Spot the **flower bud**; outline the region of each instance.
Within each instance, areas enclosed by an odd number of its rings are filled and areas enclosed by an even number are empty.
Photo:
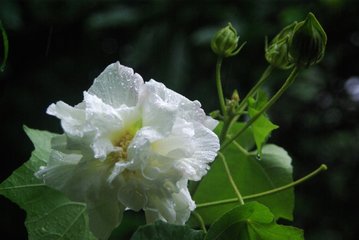
[[[281,32],[277,34],[268,46],[267,41],[266,42],[265,53],[265,57],[268,62],[272,65],[278,68],[283,69],[288,69],[292,67],[293,63],[289,61],[288,53],[288,49],[289,39],[291,38],[293,31],[294,27],[296,26],[297,22],[295,22],[283,28]]]
[[[244,45],[246,43],[244,43],[239,47],[238,48],[238,43],[239,37],[236,30],[231,24],[232,23],[227,23],[229,24],[225,27],[219,30],[212,39],[211,43],[211,47],[214,53],[221,57],[230,57],[236,55],[241,49]]]
[[[227,105],[226,103],[227,111],[229,116],[233,116],[237,115],[237,111],[240,99],[239,94],[237,90],[238,89],[235,89],[232,94],[231,99],[227,100]]]
[[[239,94],[237,89],[235,89],[232,94],[231,100],[238,103],[240,99]]]
[[[321,61],[324,55],[326,45],[327,41],[327,37],[325,32],[318,21],[312,13],[309,13],[304,21],[298,23],[293,30],[293,34],[290,40],[289,47],[289,54],[291,59],[297,66],[301,66],[308,67],[317,63]]]

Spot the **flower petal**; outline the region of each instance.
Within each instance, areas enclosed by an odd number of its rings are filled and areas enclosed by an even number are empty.
[[[201,107],[200,101],[191,101],[185,97],[165,87],[165,85],[154,80],[145,83],[144,89],[141,93],[141,100],[140,100],[144,107],[143,118],[144,125],[151,126],[164,131],[168,131],[173,125],[175,118],[181,118],[187,121],[191,122],[195,121],[200,123],[211,130],[215,128],[218,123],[219,122],[207,116]]]
[[[95,95],[100,98],[104,102],[116,108],[117,108],[124,104],[128,106],[136,106],[138,99],[138,93],[140,88],[143,84],[143,80],[141,76],[134,72],[132,68],[126,67],[117,62],[110,65],[95,79],[93,84],[88,91],[90,93]]]
[[[50,115],[56,116],[57,118],[61,119],[61,125],[65,132],[71,135],[78,136],[82,136],[83,132],[83,127],[86,119],[85,118],[85,111],[82,109],[72,107],[65,103],[61,101],[60,101],[55,104],[52,104],[48,107],[47,112]]]
[[[143,125],[145,126],[149,126],[153,128],[164,135],[168,135],[172,128],[174,121],[176,117],[178,106],[171,103],[167,101],[168,96],[169,92],[164,90],[165,89],[165,85],[157,83],[153,79],[152,84],[148,81],[141,92],[141,98]],[[178,94],[172,94],[171,96],[175,98],[181,95]]]
[[[180,186],[180,190],[178,193],[174,193],[173,196],[174,203],[176,214],[176,218],[175,223],[177,224],[184,225],[189,218],[191,213],[195,208],[196,206],[194,202],[191,197],[187,187],[187,180],[183,179],[177,184]]]
[[[143,179],[139,178],[136,178],[136,176],[131,176],[126,179],[126,177],[122,176],[120,176],[114,183],[113,185],[119,189],[117,199],[124,205],[128,208],[132,210],[137,211],[141,210],[147,203],[147,198],[145,186],[143,183]],[[118,186],[115,185],[117,184]]]
[[[210,130],[202,125],[198,123],[194,123],[193,129],[196,131],[192,138],[188,138],[187,141],[191,141],[193,145],[192,146],[193,152],[191,156],[184,156],[183,158],[176,161],[176,166],[184,175],[184,177],[190,180],[197,181],[201,179],[207,172],[209,168],[208,164],[214,160],[220,147],[219,140],[216,134],[215,134]]]
[[[54,150],[53,150],[50,155],[47,166],[45,167],[41,167],[40,170],[35,173],[35,176],[42,178],[47,185],[51,187],[61,191],[64,189],[67,182],[72,176],[74,170],[81,159],[83,155],[75,154],[67,154]]]

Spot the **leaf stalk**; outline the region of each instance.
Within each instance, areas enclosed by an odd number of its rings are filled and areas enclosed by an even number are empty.
[[[231,184],[234,191],[237,196],[236,201],[237,201],[241,204],[239,205],[244,205],[244,201],[242,196],[232,176],[229,168],[225,158],[223,154],[219,152],[218,154],[222,160],[223,164],[225,168],[225,170],[227,174],[229,181]]]
[[[269,195],[277,193],[288,189],[298,185],[312,178],[318,174],[323,171],[325,171],[329,168],[324,164],[321,164],[317,169],[305,176],[289,184],[267,191],[250,195],[244,196],[243,195],[242,200],[249,200]],[[211,206],[219,205],[237,202],[239,198],[229,198],[231,199],[227,199],[215,201],[204,203],[197,204],[196,208],[210,207]]]

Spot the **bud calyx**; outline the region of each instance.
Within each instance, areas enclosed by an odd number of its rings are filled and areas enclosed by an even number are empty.
[[[230,57],[236,55],[241,50],[245,43],[244,43],[239,47],[238,48],[238,43],[239,37],[236,30],[231,24],[232,23],[227,23],[229,24],[225,27],[219,30],[212,39],[211,43],[211,47],[214,53],[218,55],[220,57]]]
[[[293,64],[290,60],[288,55],[289,41],[292,35],[293,30],[297,23],[298,22],[295,22],[291,24],[282,29],[282,31],[276,35],[270,43],[269,46],[266,41],[265,53],[265,57],[268,62],[272,65],[278,68],[283,69],[287,69],[292,68]]]
[[[309,13],[304,21],[298,23],[294,28],[292,36],[290,40],[289,55],[292,61],[298,66],[304,67],[308,67],[317,63],[321,61],[324,55],[326,45],[327,41],[327,37],[325,32],[318,21],[312,13]]]

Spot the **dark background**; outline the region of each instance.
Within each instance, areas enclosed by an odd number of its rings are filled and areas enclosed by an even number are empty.
[[[22,129],[23,123],[32,128],[61,132],[59,120],[44,113],[50,103],[62,100],[72,105],[82,101],[82,92],[90,86],[94,78],[109,64],[118,60],[123,64],[132,67],[146,80],[153,78],[164,83],[170,88],[193,100],[198,99],[208,113],[216,108],[217,100],[214,79],[215,57],[209,49],[210,38],[217,29],[230,21],[238,31],[242,40],[248,42],[239,56],[225,61],[223,71],[225,95],[229,96],[235,87],[243,96],[259,77],[267,65],[263,57],[264,36],[272,37],[283,27],[295,20],[302,20],[310,10],[317,16],[328,35],[327,54],[320,64],[301,73],[297,80],[270,112],[273,122],[279,125],[280,129],[274,132],[270,141],[284,147],[294,159],[294,176],[298,179],[323,163],[328,165],[329,171],[296,188],[296,208],[294,225],[305,229],[306,240],[354,240],[357,233],[357,211],[355,194],[358,188],[359,102],[359,33],[358,0],[271,1],[267,0],[249,1],[150,1],[146,2],[128,1],[102,1],[98,0],[56,1],[32,0],[24,1],[0,0],[0,17],[8,33],[10,48],[8,63],[4,72],[0,72],[0,132],[1,160],[0,182],[10,175],[13,171],[28,159],[33,148]],[[0,236],[12,236],[5,239],[27,239],[24,223],[25,213],[4,197],[0,197]],[[132,220],[141,216],[129,213],[128,219],[114,235],[112,239],[125,239],[135,226]],[[282,83],[287,72],[276,71],[266,84],[267,90],[273,93]]]

